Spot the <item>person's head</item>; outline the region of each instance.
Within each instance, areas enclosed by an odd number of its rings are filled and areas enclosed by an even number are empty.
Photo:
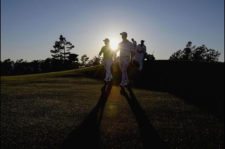
[[[127,40],[127,33],[126,32],[123,32],[119,34],[121,35],[123,40]]]
[[[192,46],[192,42],[190,41],[189,41],[186,46],[186,48],[190,48]]]
[[[105,44],[105,45],[109,45],[110,41],[107,37],[106,39],[103,40]]]
[[[143,45],[145,41],[143,40],[141,40],[141,45]]]
[[[134,38],[131,38],[131,41],[134,42],[135,41]]]

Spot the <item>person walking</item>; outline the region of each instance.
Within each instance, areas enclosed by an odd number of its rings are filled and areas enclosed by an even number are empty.
[[[184,49],[184,51],[183,60],[187,60],[185,61],[191,60],[191,55],[192,47],[192,43],[193,42],[189,41]]]
[[[127,33],[125,32],[124,32],[120,33],[120,34],[122,38],[122,42],[120,42],[118,48],[116,52],[120,51],[120,67],[122,74],[122,76],[120,86],[123,87],[127,86],[129,82],[127,70],[131,60],[131,54],[134,48],[132,43],[127,39]]]
[[[133,64],[135,56],[135,52],[137,47],[137,43],[134,38],[131,38],[131,39],[133,46],[133,50],[131,54],[131,60],[132,64]]]
[[[137,43],[134,39],[133,37],[131,40],[134,47],[135,49],[137,47]]]
[[[143,40],[141,40],[141,42],[137,47],[135,52],[135,56],[134,60],[139,64],[139,70],[140,72],[143,68],[144,59],[146,52],[146,46],[144,44],[145,41]]]
[[[111,82],[112,78],[112,74],[111,70],[113,61],[113,52],[110,46],[110,40],[107,38],[103,40],[105,45],[105,46],[102,47],[100,53],[99,51],[99,55],[100,57],[103,53],[103,62],[105,70],[105,80],[104,78],[105,83],[107,83]]]

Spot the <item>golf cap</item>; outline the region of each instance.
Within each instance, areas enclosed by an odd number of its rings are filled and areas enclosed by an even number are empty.
[[[143,40],[141,40],[141,42],[146,42]]]
[[[110,39],[106,38],[102,41],[107,42],[109,42],[109,40]]]
[[[127,37],[127,33],[126,32],[122,32],[122,33],[119,34],[122,35],[126,35]]]

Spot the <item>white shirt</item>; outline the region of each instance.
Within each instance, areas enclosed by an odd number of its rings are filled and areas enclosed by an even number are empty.
[[[136,49],[137,43],[136,41],[133,41],[133,45]]]
[[[120,57],[130,57],[131,56],[131,52],[132,52],[134,48],[132,43],[128,40],[124,41],[123,40],[120,44],[119,42],[119,48],[118,48],[120,51]]]
[[[144,55],[146,52],[146,46],[144,45],[142,46],[139,44],[136,49],[135,54],[135,59],[139,61],[140,60],[144,59]]]
[[[144,53],[142,54],[146,53],[146,46],[144,45],[140,46],[142,45],[140,43],[137,47],[137,52],[140,53]]]

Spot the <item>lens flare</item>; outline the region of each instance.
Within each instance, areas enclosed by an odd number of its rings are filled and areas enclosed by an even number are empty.
[[[116,38],[110,38],[110,45],[112,49],[112,50],[116,50],[118,47],[118,45],[120,41],[120,39]]]

